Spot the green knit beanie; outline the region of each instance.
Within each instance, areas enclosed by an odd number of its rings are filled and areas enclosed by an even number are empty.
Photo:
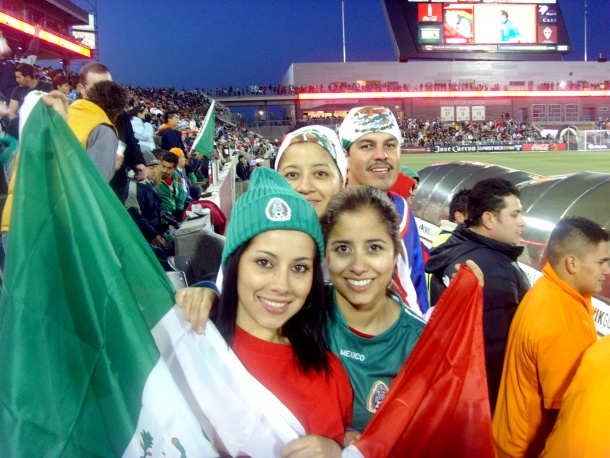
[[[324,256],[324,249],[323,238],[319,221],[313,206],[294,190],[282,175],[269,168],[258,168],[253,171],[247,192],[242,195],[235,204],[231,213],[230,220],[226,234],[226,239],[222,256],[222,263],[225,264],[230,255],[242,245],[260,233],[272,230],[291,230],[300,231],[310,235],[317,245],[321,260]]]

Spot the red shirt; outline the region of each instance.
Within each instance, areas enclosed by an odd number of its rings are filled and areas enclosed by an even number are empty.
[[[333,439],[342,444],[345,430],[351,424],[353,393],[348,376],[337,356],[329,352],[330,369],[328,378],[322,373],[312,372],[306,375],[298,368],[291,346],[265,341],[251,335],[236,326],[236,333],[232,348],[246,369],[284,404],[302,424],[308,434],[314,434]]]

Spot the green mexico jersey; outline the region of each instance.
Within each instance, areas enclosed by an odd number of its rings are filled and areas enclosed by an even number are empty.
[[[425,322],[416,314],[405,306],[396,294],[390,291],[390,297],[402,306],[403,311],[396,322],[382,334],[369,338],[361,336],[350,330],[337,304],[335,290],[330,284],[327,288],[327,300],[330,305],[330,316],[325,325],[324,334],[325,340],[331,351],[338,355],[349,376],[354,392],[354,401],[352,427],[360,431],[364,429],[371,417],[377,410],[384,398],[392,381],[402,367],[422,332]]]

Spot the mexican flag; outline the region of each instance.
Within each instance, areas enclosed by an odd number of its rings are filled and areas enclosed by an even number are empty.
[[[200,153],[209,158],[214,148],[215,120],[215,101],[213,101],[209,108],[202,125],[196,138],[193,143],[192,150]]]
[[[203,337],[194,333],[173,302],[174,289],[142,235],[62,118],[32,94],[21,109],[23,124],[2,293],[0,299],[0,456],[118,456],[209,457],[221,455],[208,442],[208,437],[224,455],[272,456],[288,441],[304,433],[290,413],[250,376],[210,324]]]
[[[482,289],[474,275],[463,265],[437,304],[415,347],[401,370],[394,380],[382,404],[365,429],[360,440],[343,450],[343,458],[384,457],[420,457],[491,458],[495,457],[491,425],[491,416],[486,379],[482,322],[483,300]]]

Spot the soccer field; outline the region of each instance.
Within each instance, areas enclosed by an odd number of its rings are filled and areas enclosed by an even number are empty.
[[[418,171],[430,165],[448,162],[461,161],[469,161],[487,163],[502,166],[546,176],[573,173],[585,171],[606,173],[610,173],[610,151],[581,152],[577,151],[557,151],[553,152],[501,153],[438,153],[416,154],[402,154],[401,163]]]

